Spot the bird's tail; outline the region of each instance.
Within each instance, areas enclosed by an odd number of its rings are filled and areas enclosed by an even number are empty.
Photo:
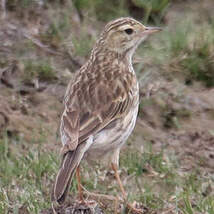
[[[56,202],[59,204],[63,204],[65,200],[68,193],[71,182],[72,179],[77,167],[78,167],[81,160],[84,154],[84,153],[80,151],[83,150],[79,147],[82,147],[79,145],[76,150],[72,151],[68,151],[68,152],[64,154],[62,161],[61,166],[58,173],[56,177],[55,183],[53,187],[51,198],[52,202]]]

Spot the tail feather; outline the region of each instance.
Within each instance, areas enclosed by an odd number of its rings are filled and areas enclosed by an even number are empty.
[[[74,174],[84,154],[82,151],[83,151],[80,144],[75,151],[68,151],[63,157],[61,166],[57,175],[56,179],[52,192],[52,198],[51,196],[52,201],[56,201],[60,204],[64,203],[65,200],[68,193],[71,182]]]

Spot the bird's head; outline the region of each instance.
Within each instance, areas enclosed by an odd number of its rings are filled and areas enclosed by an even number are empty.
[[[133,53],[140,43],[148,37],[148,35],[152,34],[161,30],[161,28],[157,27],[147,27],[142,24],[134,19],[132,18],[126,17],[128,18],[120,18],[110,22],[106,25],[101,37],[102,42],[104,43],[106,48],[112,51],[116,52],[120,54]]]

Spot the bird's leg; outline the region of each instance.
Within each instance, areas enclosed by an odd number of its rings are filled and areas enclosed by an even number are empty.
[[[127,198],[127,196],[124,188],[122,183],[117,169],[118,169],[119,163],[119,158],[120,148],[119,148],[115,150],[114,150],[111,160],[111,166],[114,172],[115,176],[116,179],[118,183],[123,196],[123,198],[126,202]]]
[[[80,171],[80,167],[78,166],[76,170],[76,175],[78,188],[79,198],[80,201],[84,203],[83,194],[82,185],[81,184]]]
[[[116,197],[108,195],[93,193],[89,192],[83,185],[82,187],[81,180],[80,171],[80,167],[78,166],[76,170],[76,175],[78,188],[79,198],[80,202],[86,204],[91,204],[89,203],[88,202],[84,200],[83,196],[83,192],[87,193],[86,194],[86,195],[97,198],[103,198],[107,200],[113,201],[118,200]]]
[[[122,183],[117,169],[117,165],[114,163],[111,164],[113,170],[115,174],[115,177],[118,183],[123,196],[123,198],[126,202],[127,196],[125,190]]]
[[[112,157],[112,161],[111,166],[115,174],[115,177],[119,185],[124,200],[127,204],[127,207],[128,209],[133,211],[138,214],[143,214],[143,211],[134,207],[135,206],[129,203],[127,203],[127,196],[127,195],[124,188],[121,180],[117,169],[118,169],[119,161],[119,154],[120,150],[119,149],[115,151]]]
[[[76,174],[78,189],[80,203],[90,207],[90,206],[94,206],[93,205],[97,203],[94,201],[90,201],[86,200],[86,202],[83,197],[83,192],[84,188],[81,183],[80,167],[78,166],[76,170]]]

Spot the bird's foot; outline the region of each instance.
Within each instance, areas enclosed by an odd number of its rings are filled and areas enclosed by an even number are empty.
[[[88,200],[80,199],[82,200],[78,200],[77,203],[81,205],[84,205],[90,207],[96,207],[97,206],[97,202],[93,200]]]
[[[136,203],[131,204],[129,203],[128,202],[127,207],[131,212],[131,213],[136,214],[143,214],[144,212],[142,209],[134,207],[136,206]]]
[[[83,189],[87,196],[93,198],[104,199],[112,201],[118,200],[118,198],[114,196],[110,195],[96,193],[90,192],[84,187],[82,186]]]

